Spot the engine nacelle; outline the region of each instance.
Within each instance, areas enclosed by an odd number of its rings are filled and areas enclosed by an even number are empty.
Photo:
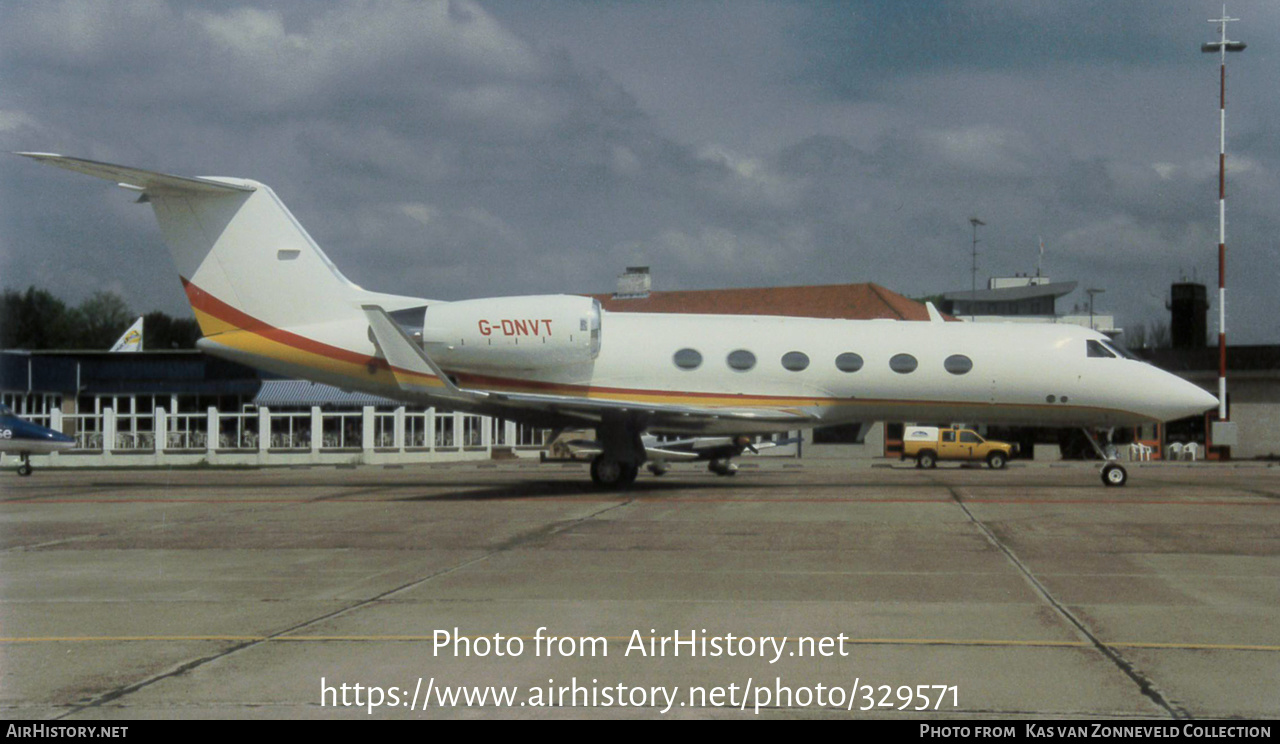
[[[479,299],[433,304],[426,309],[421,336],[425,351],[441,366],[451,369],[495,371],[523,371],[588,364],[598,356],[601,342],[601,308],[599,302],[589,297],[562,295],[541,295]]]

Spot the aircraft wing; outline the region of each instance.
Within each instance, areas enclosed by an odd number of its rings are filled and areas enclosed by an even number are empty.
[[[485,401],[508,408],[544,412],[588,422],[598,422],[609,417],[627,417],[643,421],[647,428],[690,430],[709,429],[722,422],[738,422],[742,424],[782,424],[793,423],[799,426],[812,421],[811,417],[799,410],[782,408],[723,408],[625,401],[584,397],[484,391]]]

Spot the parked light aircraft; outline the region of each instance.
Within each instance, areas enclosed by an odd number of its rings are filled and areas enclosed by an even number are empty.
[[[645,434],[640,438],[645,449],[646,467],[654,476],[661,476],[669,472],[671,462],[708,461],[708,471],[721,476],[731,476],[736,474],[738,467],[732,460],[747,450],[758,455],[760,450],[797,443],[799,439],[764,440],[756,443],[748,436],[697,437],[663,440],[652,434]],[[604,453],[599,442],[588,440],[570,440],[565,444],[574,456],[597,456]]]
[[[46,454],[58,450],[68,449],[76,444],[74,438],[53,430],[19,418],[7,405],[0,405],[0,458],[5,453],[19,454],[21,461],[17,471],[20,476],[29,476],[34,471],[29,459],[31,454]]]
[[[1218,404],[1213,396],[1187,381],[1125,356],[1097,331],[1066,324],[982,324],[944,321],[933,311],[929,322],[873,321],[757,316],[607,313],[590,297],[559,295],[504,297],[447,302],[367,291],[345,278],[267,185],[243,178],[179,176],[45,153],[18,153],[38,161],[115,182],[152,205],[203,334],[198,346],[211,353],[287,376],[300,377],[416,403],[491,415],[546,428],[595,428],[602,451],[591,462],[592,481],[609,488],[631,483],[646,458],[642,433],[746,436],[852,422],[893,421],[964,421],[997,424],[1105,428],[1176,419],[1200,413]],[[1102,472],[1104,484],[1124,485],[1128,475],[1118,463],[1108,461]]]

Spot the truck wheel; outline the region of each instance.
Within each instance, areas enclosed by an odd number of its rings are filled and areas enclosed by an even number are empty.
[[[1004,468],[1006,464],[1006,457],[1004,453],[1000,452],[993,452],[987,457],[987,462],[990,468],[998,470]]]
[[[923,468],[936,468],[937,460],[936,454],[931,451],[924,451],[919,454],[917,460],[918,467]]]

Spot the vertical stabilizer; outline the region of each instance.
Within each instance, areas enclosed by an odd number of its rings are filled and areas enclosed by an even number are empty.
[[[119,338],[110,349],[111,352],[140,352],[144,350],[143,327],[144,329],[144,317],[140,316]]]
[[[108,180],[140,194],[139,201],[151,203],[204,336],[211,337],[242,330],[258,335],[297,333],[313,338],[335,337],[335,327],[365,323],[360,303],[375,302],[392,310],[423,303],[420,299],[366,292],[343,276],[269,187],[248,179],[178,176],[47,153],[16,153],[44,163]]]

